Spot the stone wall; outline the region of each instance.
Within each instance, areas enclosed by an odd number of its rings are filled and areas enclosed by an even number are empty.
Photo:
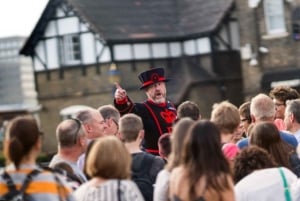
[[[292,32],[291,27],[292,19],[291,21],[292,12],[295,7],[300,5],[300,0],[294,0],[291,4],[283,0],[285,8],[285,18],[287,33],[285,36],[271,37],[267,35],[266,26],[264,15],[263,1],[254,9],[248,7],[248,1],[236,1],[240,31],[240,43],[242,47],[247,43],[252,45],[253,52],[257,54],[258,48],[262,46],[268,48],[269,52],[267,53],[258,53],[258,65],[254,66],[249,65],[249,60],[243,60],[242,64],[244,88],[245,98],[249,99],[256,94],[262,91],[261,86],[261,79],[264,72],[280,70],[290,68],[300,68],[300,60],[299,56],[300,50],[300,41],[295,41],[292,37]]]

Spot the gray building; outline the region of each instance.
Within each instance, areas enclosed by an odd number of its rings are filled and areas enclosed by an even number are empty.
[[[37,93],[35,88],[34,73],[31,60],[32,59],[19,55],[20,48],[23,46],[26,39],[25,37],[6,37],[4,38],[0,38],[0,126],[2,126],[3,122],[10,119],[15,116],[19,114],[32,114],[39,120],[37,113],[40,107],[38,103],[37,97]]]

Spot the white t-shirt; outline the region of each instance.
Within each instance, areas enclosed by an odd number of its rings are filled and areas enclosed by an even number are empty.
[[[109,180],[104,183],[100,185],[96,186],[91,186],[89,182],[82,184],[74,193],[75,200],[78,201],[118,201],[118,180]],[[135,183],[130,180],[120,180],[120,192],[121,201],[144,201],[144,199],[141,193]]]
[[[164,169],[160,171],[157,176],[154,188],[154,192],[153,201],[164,201],[168,200],[169,192],[169,183],[170,173],[168,170]]]
[[[238,182],[235,186],[236,201],[284,201],[286,200],[284,192],[284,186],[283,181],[278,168],[268,168],[266,169],[258,170],[248,175]],[[297,176],[292,172],[286,168],[282,167],[283,171],[286,178],[287,183],[290,188],[290,193],[293,200],[298,200],[295,195],[299,194],[300,188],[297,189],[293,187],[297,184]]]

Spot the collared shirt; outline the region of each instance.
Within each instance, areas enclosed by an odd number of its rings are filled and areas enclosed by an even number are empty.
[[[57,164],[61,162],[67,163],[71,167],[74,172],[74,174],[78,176],[82,182],[86,182],[87,180],[86,176],[83,174],[82,170],[78,169],[80,168],[78,167],[76,162],[74,162],[68,161],[62,158],[58,155],[56,153],[56,156],[55,154],[50,162],[49,167],[51,167],[51,168],[55,166],[55,164]]]

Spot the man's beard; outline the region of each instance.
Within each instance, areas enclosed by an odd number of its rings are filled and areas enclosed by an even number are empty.
[[[164,103],[166,100],[166,94],[162,93],[155,93],[155,94],[152,98],[153,102],[157,104]]]

